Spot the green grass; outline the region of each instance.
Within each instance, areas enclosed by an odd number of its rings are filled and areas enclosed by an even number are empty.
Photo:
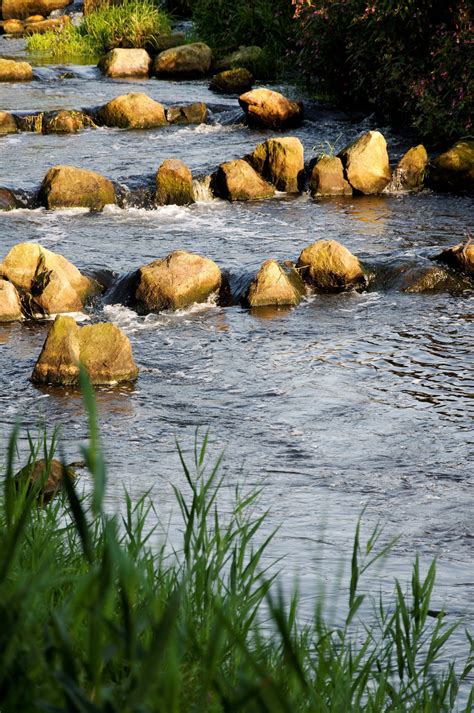
[[[474,663],[472,639],[468,640],[466,660],[446,664],[446,646],[458,625],[429,617],[430,600],[435,582],[435,563],[422,578],[418,559],[414,564],[411,584],[407,591],[396,582],[392,599],[376,598],[371,622],[359,620],[364,597],[360,590],[361,577],[387,553],[380,545],[378,528],[363,544],[360,522],[354,537],[348,597],[341,626],[329,625],[324,597],[317,597],[312,620],[301,624],[299,596],[283,597],[275,567],[266,565],[271,537],[262,535],[266,514],[256,514],[259,492],[236,490],[231,511],[221,503],[223,480],[219,461],[209,470],[206,466],[207,436],[195,449],[192,470],[179,450],[187,490],[174,489],[183,524],[181,547],[156,546],[157,533],[147,525],[156,520],[155,505],[148,496],[135,502],[124,492],[124,515],[112,515],[103,508],[107,469],[101,452],[93,390],[82,373],[82,386],[89,420],[90,444],[81,452],[94,485],[91,494],[85,499],[67,479],[62,494],[48,505],[39,503],[40,489],[15,480],[18,432],[13,431],[6,456],[0,510],[0,703],[1,712],[65,711],[73,713],[149,713],[213,712],[324,713],[421,711],[428,713],[456,710],[460,683],[465,682]],[[48,461],[61,451],[56,435],[51,443],[44,437],[30,444],[30,464],[42,456]],[[460,711],[472,710],[473,692]]]

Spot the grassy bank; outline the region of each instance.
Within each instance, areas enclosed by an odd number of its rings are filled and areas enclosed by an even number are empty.
[[[317,600],[313,618],[303,626],[299,620],[300,604],[296,593],[290,601],[283,597],[274,568],[265,569],[263,559],[271,539],[262,536],[265,515],[255,515],[256,492],[236,492],[230,515],[221,515],[219,463],[206,470],[206,438],[195,451],[192,473],[181,456],[188,491],[175,490],[183,521],[182,547],[167,557],[170,548],[152,547],[153,534],[147,527],[154,506],[146,497],[135,503],[125,494],[126,511],[122,519],[103,512],[106,473],[96,423],[94,394],[82,379],[90,426],[90,445],[82,452],[94,485],[89,499],[80,498],[73,484],[66,479],[64,493],[49,504],[38,505],[39,485],[32,487],[25,478],[21,487],[14,479],[17,431],[13,432],[7,454],[0,508],[0,706],[3,713],[49,710],[79,713],[216,711],[320,712],[455,711],[459,687],[473,665],[473,657],[457,664],[439,664],[456,626],[428,616],[436,571],[433,563],[423,579],[416,561],[409,591],[396,582],[390,602],[378,598],[371,624],[358,621],[364,598],[359,586],[365,571],[385,553],[378,546],[376,531],[363,543],[359,526],[355,534],[344,624],[329,626],[324,598]],[[31,445],[30,463],[41,457],[50,462],[54,448],[41,441]],[[473,693],[462,710],[472,710]]]

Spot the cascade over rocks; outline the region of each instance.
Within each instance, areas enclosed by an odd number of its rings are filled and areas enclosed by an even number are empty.
[[[12,18],[22,20],[37,15],[45,17],[55,10],[62,9],[68,5],[71,0],[3,0],[2,5],[2,15],[4,20]]]
[[[293,193],[299,192],[304,178],[304,149],[299,139],[292,137],[270,139],[258,145],[252,154],[245,157],[255,170],[272,183],[278,190]]]
[[[138,309],[143,312],[156,312],[167,309],[180,309],[196,303],[204,302],[214,293],[220,289],[222,282],[222,277],[220,269],[212,260],[181,250],[176,250],[165,258],[156,260],[140,268],[137,274],[137,287],[135,295]]]
[[[385,189],[386,192],[393,192],[407,190],[415,190],[420,189],[423,185],[429,161],[427,152],[424,146],[421,144],[408,150],[400,160],[394,171],[390,182]]]
[[[465,273],[472,278],[474,278],[474,245],[469,238],[465,243],[461,243],[446,249],[437,254],[433,259],[455,269]]]
[[[216,72],[220,72],[233,69],[244,68],[254,72],[262,57],[263,53],[262,47],[256,46],[245,46],[241,45],[239,49],[221,58],[220,60],[216,61],[214,67]]]
[[[302,122],[303,116],[302,103],[291,101],[279,93],[265,88],[251,90],[239,97],[239,104],[245,113],[250,124],[276,129],[282,129],[297,126]]]
[[[152,61],[150,56],[146,50],[142,49],[135,49],[117,48],[110,51],[99,61],[98,66],[102,73],[111,78],[126,77],[139,77],[148,76]]]
[[[468,192],[474,192],[474,139],[470,138],[466,138],[456,142],[451,148],[437,157],[433,160],[429,177],[429,185],[436,189],[441,191]]]
[[[301,253],[298,260],[297,267],[301,269],[302,278],[316,289],[327,291],[338,291],[355,287],[363,287],[367,283],[360,261],[348,249],[335,240],[320,240],[305,248]]]
[[[353,191],[351,186],[345,178],[342,162],[340,158],[336,156],[323,155],[314,165],[312,171],[310,179],[310,191],[313,196],[352,195]]]
[[[97,128],[91,117],[84,113],[79,111],[67,110],[61,110],[43,120],[42,127],[43,133],[47,134],[60,133],[76,133],[81,130],[87,128]]]
[[[63,464],[55,458],[48,462],[42,458],[32,463],[26,465],[20,471],[16,473],[15,478],[19,485],[27,483],[30,487],[41,486],[38,494],[43,503],[48,503],[61,488],[66,477],[72,480],[77,476],[72,468],[63,466]]]
[[[369,131],[362,136],[358,138],[342,150],[339,155],[342,161],[345,171],[345,177],[354,189],[364,194],[373,194],[382,192],[389,182],[391,177],[387,148],[384,136],[379,131]]]
[[[247,69],[241,67],[239,68],[231,69],[220,72],[214,75],[210,82],[209,88],[213,91],[220,93],[233,94],[241,94],[250,90],[253,84],[253,74]]]
[[[209,46],[202,42],[198,42],[168,49],[158,54],[154,62],[153,69],[153,73],[157,76],[169,76],[179,78],[193,78],[205,76],[209,72],[212,61],[212,52]]]
[[[14,285],[7,280],[0,277],[0,323],[21,320],[22,318],[21,304],[19,295]]]
[[[110,323],[98,323],[80,328],[72,317],[58,315],[49,331],[41,352],[33,371],[31,379],[34,383],[56,385],[76,385],[79,379],[79,363],[83,363],[92,384],[103,385],[134,381],[138,375],[138,369],[133,359],[132,351],[129,339],[118,327]]]
[[[249,288],[246,298],[248,305],[252,308],[261,307],[271,305],[297,305],[300,301],[302,296],[305,292],[305,286],[297,270],[292,267],[282,266],[276,260],[270,259],[263,264]]]
[[[121,95],[113,99],[99,109],[97,116],[99,120],[107,126],[132,129],[147,129],[166,125],[167,121],[163,105],[155,101],[143,93],[130,93],[125,95]]]
[[[0,135],[10,134],[11,133],[17,133],[18,129],[15,119],[12,114],[5,112],[0,112]]]
[[[176,159],[167,159],[161,164],[156,175],[156,185],[155,202],[159,205],[167,205],[171,204],[180,205],[187,205],[194,202],[193,183],[192,173],[185,163]]]
[[[59,165],[52,168],[48,171],[42,183],[40,191],[40,200],[48,209],[75,207],[81,207],[93,210],[102,210],[105,205],[117,203],[114,186],[110,180],[99,174],[89,170],[68,166]]]
[[[33,73],[31,65],[26,62],[19,62],[2,58],[0,58],[0,82],[5,81],[28,81],[33,79]]]
[[[184,105],[169,107],[166,111],[166,119],[171,124],[199,124],[207,122],[207,105],[203,102],[196,102],[189,105]]]
[[[239,201],[258,200],[272,197],[275,192],[274,187],[263,179],[252,167],[248,162],[242,159],[239,159],[221,164],[217,170],[212,176],[211,183],[213,192],[216,196],[233,201]]]

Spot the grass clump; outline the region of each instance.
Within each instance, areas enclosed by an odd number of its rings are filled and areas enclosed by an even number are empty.
[[[123,516],[107,514],[103,506],[107,472],[100,447],[93,391],[82,373],[81,380],[90,423],[90,445],[82,451],[94,485],[89,498],[80,498],[71,479],[65,479],[62,495],[48,505],[37,507],[41,484],[18,483],[14,477],[17,428],[10,439],[0,501],[0,696],[2,713],[45,710],[75,713],[160,713],[245,711],[269,713],[455,711],[460,690],[474,664],[473,650],[462,665],[444,664],[445,647],[457,625],[429,619],[430,601],[435,581],[434,563],[423,578],[416,560],[408,592],[397,582],[391,603],[380,600],[370,623],[358,619],[364,596],[360,591],[360,578],[385,552],[377,549],[378,529],[362,544],[359,525],[354,540],[348,599],[343,623],[337,627],[328,623],[323,598],[318,601],[311,621],[300,624],[298,594],[284,598],[273,568],[265,567],[263,558],[272,537],[261,533],[266,515],[254,514],[258,493],[237,491],[227,516],[223,516],[221,501],[223,478],[219,473],[219,462],[209,470],[205,467],[207,438],[194,451],[193,474],[179,451],[188,491],[174,490],[183,521],[181,548],[152,545],[157,534],[146,525],[155,516],[153,504],[147,496],[134,503],[126,493]],[[50,463],[54,448],[44,444],[31,444],[30,466],[41,454]],[[458,710],[472,710],[473,692]]]

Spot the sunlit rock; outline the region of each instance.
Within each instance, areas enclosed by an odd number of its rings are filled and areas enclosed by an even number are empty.
[[[254,169],[273,184],[277,190],[294,193],[300,190],[304,176],[304,149],[299,139],[292,137],[270,139],[258,145],[252,154],[245,158],[252,165]]]
[[[310,182],[310,191],[313,196],[352,195],[353,191],[351,186],[345,178],[343,168],[342,161],[336,156],[322,155],[314,165],[311,173]]]
[[[377,131],[369,131],[354,141],[341,151],[339,155],[344,167],[345,177],[354,189],[364,194],[374,194],[382,192],[389,182],[391,177],[386,141],[383,135]]]
[[[267,128],[280,129],[297,126],[301,123],[303,116],[302,104],[288,99],[278,92],[263,88],[252,90],[243,94],[239,98],[239,103],[245,113],[250,124],[253,124]]]
[[[115,78],[120,77],[139,77],[148,76],[152,61],[150,56],[146,50],[142,49],[135,49],[117,48],[110,51],[99,61],[98,66],[102,73],[109,77]]]
[[[248,305],[253,308],[271,305],[297,305],[305,291],[305,286],[297,270],[292,267],[281,266],[276,260],[267,260],[262,266],[250,286],[246,298]]]
[[[163,162],[158,170],[156,177],[156,185],[155,202],[159,205],[166,205],[170,204],[183,205],[187,205],[194,202],[193,185],[193,179],[190,169],[182,161],[175,159],[168,159]]]
[[[162,104],[152,99],[143,93],[130,93],[130,94],[118,96],[107,103],[98,111],[98,119],[107,126],[131,129],[145,129],[163,126],[167,124],[167,120],[165,114],[165,110]]]
[[[314,288],[326,291],[338,291],[350,288],[365,286],[366,280],[362,266],[357,257],[352,254],[349,250],[335,240],[320,240],[307,247],[302,251],[298,260],[297,267],[301,269],[301,274],[304,280]]]
[[[201,42],[184,45],[168,49],[160,53],[156,58],[153,67],[153,73],[157,76],[169,76],[179,78],[189,78],[205,76],[209,72],[212,61],[212,52],[209,46]]]
[[[272,197],[275,192],[274,187],[263,179],[250,165],[246,160],[235,160],[221,164],[216,172],[212,177],[212,190],[216,196],[233,201],[239,201],[258,200]]]
[[[76,207],[88,208],[92,210],[101,210],[106,204],[114,204],[116,200],[115,190],[111,181],[98,173],[89,170],[68,166],[55,166],[48,171],[42,183],[40,191],[40,200],[49,209]]]

